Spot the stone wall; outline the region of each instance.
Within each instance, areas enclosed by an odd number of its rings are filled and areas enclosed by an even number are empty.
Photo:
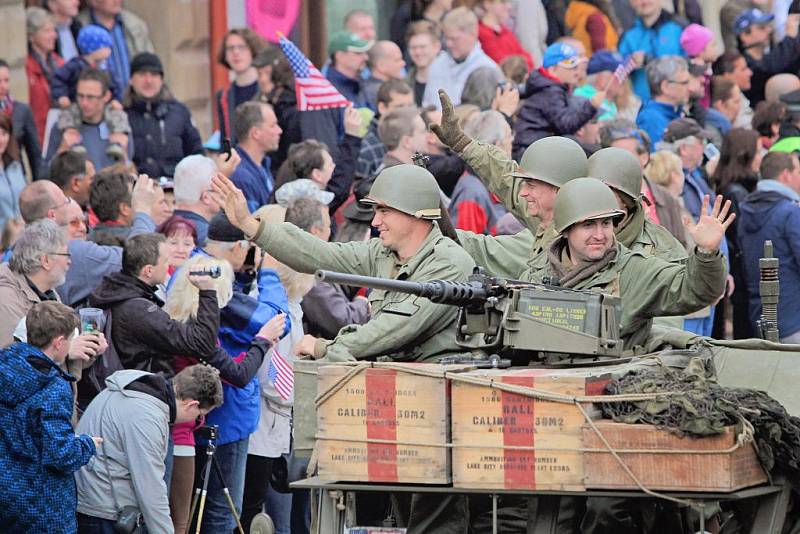
[[[143,0],[126,0],[125,7],[143,18],[148,25],[151,38],[165,69],[165,79],[176,98],[188,106],[204,140],[212,132],[209,40],[209,0],[171,0],[165,1]]]
[[[25,62],[27,54],[27,43],[24,4],[24,0],[0,0],[0,51],[0,57],[6,60],[11,68],[10,91],[13,97],[21,101],[28,101],[28,86],[25,71]]]

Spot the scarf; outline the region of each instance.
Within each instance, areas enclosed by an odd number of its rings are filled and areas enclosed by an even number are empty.
[[[617,257],[617,246],[611,246],[599,260],[587,262],[580,262],[574,266],[566,256],[567,239],[562,237],[553,242],[548,250],[548,262],[551,272],[557,276],[561,287],[568,288],[574,288],[579,284],[602,270]]]
[[[626,247],[630,248],[632,244],[636,242],[642,232],[645,221],[645,211],[638,201],[633,208],[634,212],[623,228],[619,229],[615,232],[617,241]]]

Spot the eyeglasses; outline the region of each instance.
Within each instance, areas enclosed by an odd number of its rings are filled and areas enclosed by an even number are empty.
[[[249,47],[245,44],[240,44],[236,45],[228,45],[224,48],[226,52],[241,51],[249,50]]]
[[[47,210],[56,210],[60,208],[64,207],[70,204],[72,200],[71,197],[65,196],[65,199],[63,203],[55,205],[56,206],[52,206]]]
[[[71,258],[71,254],[68,252],[63,253],[57,252],[50,252],[49,255],[54,255],[61,256],[69,258]]]
[[[679,85],[688,85],[690,82],[690,80],[681,81],[675,80],[666,80],[670,83],[671,83]]]
[[[99,100],[103,98],[103,95],[90,95],[81,93],[77,93],[76,96],[76,100]]]

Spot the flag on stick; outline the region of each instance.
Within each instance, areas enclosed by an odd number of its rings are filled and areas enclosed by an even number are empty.
[[[309,111],[334,108],[347,107],[350,103],[320,72],[304,55],[295,44],[279,33],[279,43],[293,71],[295,78],[295,87],[298,111]]]

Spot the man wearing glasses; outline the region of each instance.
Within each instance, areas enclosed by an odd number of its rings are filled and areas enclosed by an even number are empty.
[[[80,75],[77,85],[76,98],[80,119],[79,124],[66,124],[72,122],[72,118],[68,111],[62,112],[58,125],[53,127],[48,141],[45,162],[49,166],[55,155],[64,152],[77,145],[84,147],[90,160],[96,169],[101,169],[114,164],[121,160],[131,160],[133,155],[133,142],[129,138],[130,127],[125,112],[109,109],[106,113],[106,106],[112,97],[109,87],[108,75],[104,72],[94,69],[86,69]]]
[[[684,116],[684,106],[688,103],[690,94],[689,90],[690,76],[686,60],[678,56],[665,56],[652,61],[647,65],[646,73],[652,99],[643,105],[637,117],[636,125],[649,135],[653,147],[662,139],[667,125],[672,121]]]
[[[4,347],[12,343],[14,335],[23,340],[26,336],[24,329],[18,329],[20,321],[24,324],[24,318],[33,305],[45,301],[60,301],[54,289],[63,284],[66,278],[66,274],[71,264],[71,257],[63,229],[52,220],[46,219],[28,225],[15,245],[10,262],[0,265],[0,316],[4,317],[0,324],[0,347]],[[105,348],[105,341],[97,337],[79,336],[70,346],[70,359],[88,359]]]

